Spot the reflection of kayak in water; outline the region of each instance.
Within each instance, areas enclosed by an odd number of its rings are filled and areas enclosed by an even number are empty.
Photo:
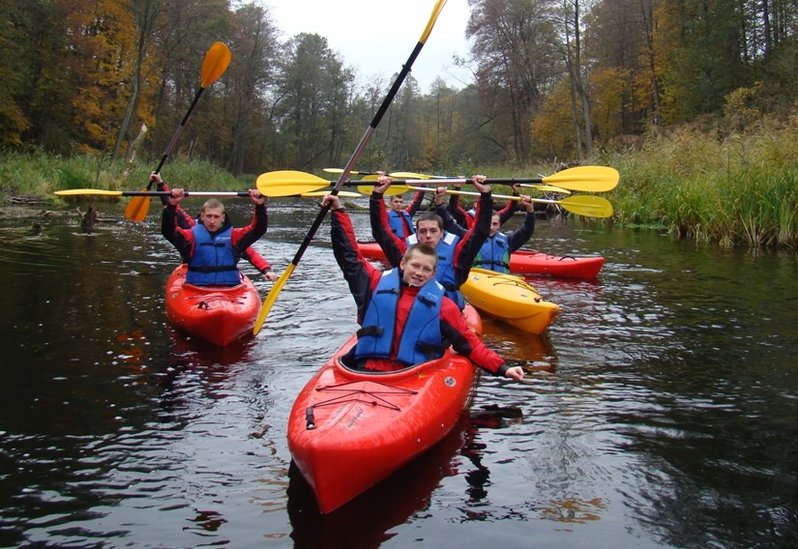
[[[605,261],[603,256],[558,256],[532,250],[518,250],[510,255],[510,272],[525,275],[544,275],[557,277],[578,278],[584,278],[589,279],[597,277]],[[369,241],[358,241],[358,247],[361,253],[365,258],[374,260],[385,261],[385,256],[377,242]]]
[[[294,463],[313,489],[321,512],[329,514],[379,482],[444,438],[457,422],[470,399],[477,376],[477,367],[466,358],[448,349],[443,357],[394,372],[369,372],[355,371],[342,364],[341,357],[355,345],[357,336],[352,336],[302,389],[291,411],[288,428],[288,444]]]
[[[166,307],[167,317],[172,325],[189,334],[220,346],[224,346],[251,332],[260,307],[260,298],[256,288],[249,278],[242,274],[242,284],[228,287],[223,286],[205,287],[196,286],[185,282],[187,267],[184,263],[175,269],[167,280],[166,289]]]
[[[543,299],[530,284],[521,277],[475,268],[470,271],[469,276],[460,289],[469,303],[486,315],[503,321],[524,331],[535,334],[543,334],[559,314],[559,306]]]

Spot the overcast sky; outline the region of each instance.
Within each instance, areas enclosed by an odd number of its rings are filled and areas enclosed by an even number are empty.
[[[436,0],[259,0],[260,4],[268,7],[277,26],[283,34],[281,39],[285,40],[301,32],[316,33],[327,38],[330,49],[339,53],[345,64],[355,69],[359,82],[381,78],[386,86],[392,82],[391,77],[400,70],[416,45],[432,14]],[[418,81],[422,93],[427,93],[436,76],[440,76],[449,85],[458,89],[471,82],[470,71],[453,66],[452,55],[468,58],[468,43],[464,35],[469,15],[467,0],[447,0],[440,13],[430,35],[412,67],[411,75]]]

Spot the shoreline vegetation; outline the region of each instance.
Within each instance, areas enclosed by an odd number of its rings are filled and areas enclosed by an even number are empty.
[[[760,123],[757,130],[720,136],[720,132],[696,125],[684,126],[665,135],[647,136],[630,145],[600,151],[583,164],[612,166],[620,172],[620,183],[614,191],[603,194],[614,206],[614,215],[610,220],[584,219],[582,223],[608,223],[614,226],[665,229],[675,238],[732,248],[798,250],[798,115],[793,114],[789,119]],[[90,188],[116,190],[140,190],[146,187],[152,162],[114,163],[97,156],[76,156],[70,158],[41,154],[1,153],[0,158],[0,196],[7,205],[10,196],[42,197],[56,206],[67,203],[51,194],[57,189]],[[255,186],[256,175],[235,178],[227,171],[202,160],[185,161],[177,155],[162,171],[166,182],[195,190],[243,190]],[[520,169],[506,166],[458,167],[452,171],[460,174],[483,173],[491,177],[530,177],[553,174],[552,168]],[[335,180],[335,174],[316,173],[325,179]],[[71,205],[98,197],[68,201]],[[507,192],[501,185],[496,192]]]

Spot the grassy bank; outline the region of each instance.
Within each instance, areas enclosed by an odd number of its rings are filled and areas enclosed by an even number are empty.
[[[621,174],[620,184],[613,192],[603,195],[613,203],[615,214],[610,222],[623,226],[667,228],[674,236],[727,247],[774,248],[798,250],[798,114],[789,119],[758,123],[756,129],[734,134],[712,125],[684,127],[664,135],[650,137],[639,149],[601,151],[589,163],[614,166]],[[55,190],[86,187],[119,190],[137,190],[145,187],[154,163],[137,162],[131,168],[122,162],[112,163],[90,157],[63,158],[41,155],[3,154],[0,158],[0,194],[51,196]],[[237,179],[215,166],[199,161],[189,163],[172,160],[162,172],[167,181],[195,190],[242,190],[255,185],[255,176]],[[550,174],[555,168],[531,168],[521,175],[516,168],[484,167],[475,171],[493,177]],[[498,186],[495,193],[507,192],[506,188]]]
[[[666,228],[677,237],[690,238],[700,242],[713,242],[725,247],[737,246],[798,249],[798,119],[789,124],[779,122],[761,126],[757,131],[720,138],[703,130],[683,128],[667,136],[649,139],[640,150],[604,153],[595,162],[615,166],[621,174],[620,186],[607,196],[616,208],[613,222],[626,226],[657,226]]]
[[[90,188],[114,190],[140,190],[146,187],[151,172],[157,163],[134,162],[131,166],[122,161],[114,162],[92,156],[78,156],[70,158],[37,154],[33,155],[9,153],[0,155],[0,192],[3,196],[14,195],[33,195],[54,198],[53,191],[80,188]],[[161,172],[165,180],[195,190],[243,190],[254,184],[254,177],[237,179],[222,169],[203,161],[183,162],[175,159]]]

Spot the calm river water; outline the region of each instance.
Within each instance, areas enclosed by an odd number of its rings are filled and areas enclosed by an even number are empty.
[[[486,320],[486,341],[506,357],[530,367],[526,384],[482,376],[473,404],[456,430],[436,448],[348,506],[329,516],[319,516],[307,486],[292,470],[285,439],[288,412],[301,386],[355,328],[354,304],[333,259],[326,222],[283,290],[259,336],[221,350],[185,338],[165,323],[163,287],[178,255],[159,235],[159,209],[155,204],[141,225],[123,221],[123,205],[103,205],[104,220],[90,236],[80,232],[77,215],[38,218],[44,229],[35,235],[29,219],[0,222],[0,339],[2,346],[0,408],[0,546],[73,547],[606,547],[794,547],[798,542],[798,267],[795,256],[726,251],[679,242],[656,232],[586,228],[574,222],[540,221],[530,247],[558,254],[601,254],[608,260],[598,280],[590,282],[531,279],[541,294],[561,305],[561,315],[544,338],[525,334]],[[270,206],[270,231],[256,246],[281,271],[293,256],[317,211],[310,201],[281,199]],[[352,211],[360,235],[369,235],[367,214]],[[242,202],[230,208],[238,225],[249,215]],[[264,295],[271,284],[256,276]]]

